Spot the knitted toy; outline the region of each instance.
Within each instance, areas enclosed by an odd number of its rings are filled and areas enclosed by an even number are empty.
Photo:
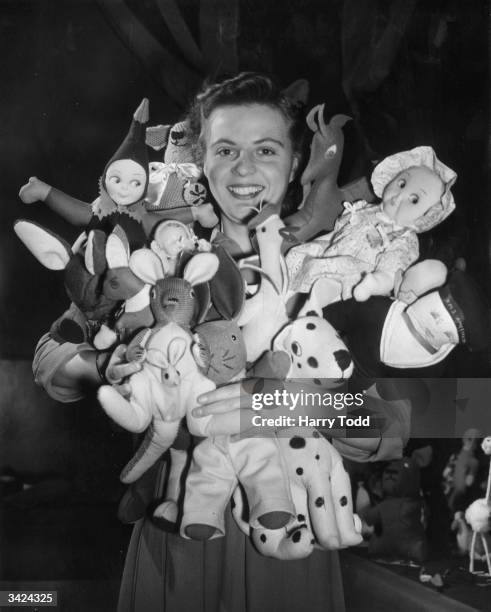
[[[420,490],[420,468],[428,465],[431,460],[431,447],[415,451],[410,458],[406,458],[389,462],[382,474],[382,488],[385,498],[375,506],[360,510],[360,516],[367,524],[373,527],[373,532],[369,540],[368,553],[373,556],[393,557],[411,560],[420,564],[427,558],[427,541],[422,521],[423,503]]]
[[[135,296],[141,289],[143,284],[123,262],[114,262],[111,253],[115,245],[121,244],[124,251],[126,242],[124,232],[117,226],[107,239],[102,230],[92,230],[86,242],[84,233],[71,248],[62,238],[32,222],[19,219],[14,225],[14,231],[35,257],[47,268],[53,270],[63,270],[66,291],[72,303],[67,312],[54,322],[50,331],[53,338],[60,342],[69,341],[79,343],[86,341],[92,341],[102,322],[107,321],[123,301]],[[111,263],[108,268],[107,255]]]
[[[148,158],[145,140],[145,127],[148,120],[148,100],[144,99],[134,114],[130,130],[121,145],[108,162],[100,180],[100,195],[91,205],[71,197],[34,177],[30,178],[28,183],[21,188],[19,196],[24,203],[31,203],[37,200],[43,201],[52,209],[72,224],[86,226],[86,230],[101,229],[108,236],[116,225],[121,226],[127,236],[131,250],[143,246],[146,239],[145,232],[150,230],[151,222],[145,210],[144,201],[149,179]]]
[[[204,227],[209,228],[214,227],[219,222],[211,203],[207,202],[207,190],[203,183],[199,180],[202,174],[201,170],[194,162],[192,144],[188,134],[189,129],[186,122],[179,122],[173,126],[163,125],[147,128],[146,139],[147,144],[157,151],[165,149],[163,161],[154,161],[150,163],[149,187],[145,202],[148,212],[157,213],[161,219],[171,219],[187,224],[197,221]]]
[[[309,292],[316,281],[322,281],[326,304],[342,299],[353,297],[359,301],[364,301],[373,295],[390,295],[394,288],[397,273],[405,270],[418,259],[419,251],[417,233],[429,230],[445,219],[455,207],[450,188],[455,181],[457,175],[438,160],[430,147],[418,147],[413,150],[395,154],[382,161],[375,169],[372,175],[372,184],[376,194],[383,199],[380,205],[370,205],[365,201],[344,204],[345,210],[337,220],[333,231],[309,243],[293,247],[287,254],[286,261],[293,291]]]

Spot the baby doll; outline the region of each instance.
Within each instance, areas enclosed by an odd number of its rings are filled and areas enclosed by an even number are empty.
[[[418,259],[419,251],[417,234],[431,229],[447,217],[455,207],[450,188],[456,179],[456,174],[437,159],[431,147],[424,146],[390,156],[377,165],[370,179],[376,195],[382,198],[382,202],[374,206],[362,200],[352,203],[345,202],[345,210],[337,220],[333,231],[311,242],[294,247],[287,253],[286,262],[291,280],[291,290],[308,293],[315,282],[321,279],[325,304],[352,297],[363,302],[373,295],[389,295],[393,290],[397,274],[405,270]]]
[[[108,236],[117,224],[123,229],[128,239],[131,250],[143,246],[146,240],[144,224],[146,213],[144,202],[149,180],[149,167],[145,136],[145,129],[148,118],[148,100],[144,99],[134,114],[132,123],[126,137],[106,166],[100,180],[100,195],[91,205],[69,196],[35,177],[31,177],[28,183],[21,188],[19,196],[24,203],[32,203],[38,200],[45,202],[49,207],[71,223],[78,226],[85,226],[87,230],[100,229]]]

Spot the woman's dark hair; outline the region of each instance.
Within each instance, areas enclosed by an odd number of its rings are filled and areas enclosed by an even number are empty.
[[[299,110],[298,104],[288,98],[271,78],[264,74],[251,72],[243,72],[235,76],[212,84],[206,82],[203,88],[196,96],[188,114],[191,136],[195,145],[195,157],[200,163],[203,158],[203,149],[202,136],[204,123],[215,109],[224,106],[251,105],[258,104],[268,106],[281,112],[289,125],[289,133],[294,153],[298,156],[302,153],[304,126],[303,115]]]

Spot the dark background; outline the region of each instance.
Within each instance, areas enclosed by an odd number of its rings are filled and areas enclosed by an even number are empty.
[[[485,0],[184,0],[159,2],[170,10],[176,7],[184,21],[164,19],[157,0],[0,0],[0,190],[2,219],[0,227],[0,472],[35,485],[30,497],[18,497],[3,521],[3,538],[7,537],[7,550],[21,556],[11,557],[3,578],[119,576],[125,544],[118,527],[97,519],[107,515],[87,504],[108,503],[107,516],[115,516],[115,505],[122,491],[116,477],[131,453],[131,440],[103,417],[94,400],[65,406],[51,401],[33,384],[29,362],[38,338],[68,305],[60,274],[45,270],[19,242],[11,229],[14,219],[21,217],[37,220],[72,242],[79,233],[40,204],[23,205],[16,194],[31,174],[81,199],[90,201],[97,196],[97,182],[104,165],[125,134],[132,114],[143,96],[150,99],[151,124],[178,121],[205,76],[249,69],[274,72],[284,87],[299,77],[310,80],[309,107],[325,101],[327,116],[343,111],[355,119],[345,127],[346,148],[340,183],[367,173],[374,162],[391,153],[424,144],[433,146],[440,159],[459,173],[455,189],[457,212],[422,240],[423,254],[440,256],[451,266],[456,257],[465,257],[469,271],[489,294],[489,32],[489,5]],[[89,571],[82,569],[85,557],[102,558],[86,550],[103,536],[112,532],[113,561]],[[70,520],[86,527],[77,533],[79,562],[64,552]],[[25,561],[34,557],[43,569],[27,571]],[[49,508],[48,528],[39,518],[39,508]],[[79,509],[67,518],[66,500]],[[64,508],[65,519],[53,510],[57,502]],[[82,499],[85,505],[85,522],[79,514]],[[33,530],[21,540],[20,534],[31,526]],[[47,546],[41,537],[43,532],[51,538]]]
[[[204,39],[204,30],[198,31],[198,15],[215,19],[209,38],[217,37],[222,23],[238,36],[222,36],[219,48],[209,48],[207,57],[198,68],[187,58],[182,34],[168,29],[155,0],[98,2],[91,0],[0,1],[1,49],[1,179],[2,215],[0,249],[1,357],[30,358],[36,338],[67,305],[59,274],[47,271],[22,247],[12,232],[12,221],[19,216],[37,219],[71,240],[78,232],[38,205],[24,206],[17,197],[18,189],[33,174],[81,199],[91,201],[97,194],[97,180],[106,162],[126,132],[132,113],[143,96],[150,98],[152,123],[169,123],[179,118],[203,77],[236,68],[272,71],[285,86],[297,78],[307,78],[312,85],[309,106],[326,101],[326,115],[343,112],[357,119],[346,127],[347,141],[342,179],[354,178],[370,168],[370,163],[398,150],[424,144],[433,146],[440,158],[460,174],[455,189],[457,212],[434,234],[458,242],[457,253],[467,257],[472,272],[488,285],[488,250],[487,145],[489,137],[488,114],[488,3],[482,0],[456,1],[311,0],[203,2],[188,0],[177,2],[192,36]],[[108,12],[107,5],[133,8],[130,40],[123,39],[117,18]],[[152,52],[139,28],[152,38]]]

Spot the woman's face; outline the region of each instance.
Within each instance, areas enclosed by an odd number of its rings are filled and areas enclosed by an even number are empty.
[[[297,165],[290,139],[288,122],[280,111],[270,107],[258,104],[220,107],[212,112],[204,127],[205,154],[204,159],[204,172],[209,182],[210,188],[223,214],[230,220],[236,223],[243,223],[262,203],[281,204],[289,183],[292,179]]]

